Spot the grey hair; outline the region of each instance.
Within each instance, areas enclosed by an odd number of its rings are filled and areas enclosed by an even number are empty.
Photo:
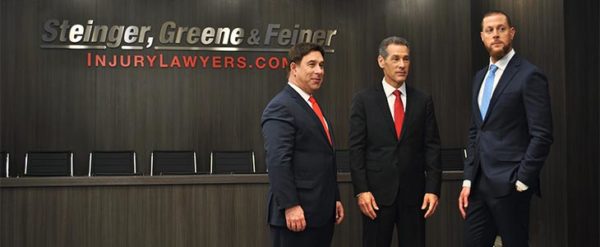
[[[391,36],[382,40],[379,46],[379,55],[385,58],[388,56],[387,47],[391,44],[393,44],[405,46],[410,49],[408,41],[404,38],[395,36]]]

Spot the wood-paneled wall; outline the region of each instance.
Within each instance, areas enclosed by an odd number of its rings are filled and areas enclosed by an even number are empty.
[[[266,195],[268,187],[267,175],[257,175],[220,175],[186,176],[62,178],[13,178],[6,180],[0,190],[0,246],[42,247],[47,246],[88,246],[161,247],[165,246],[180,247],[195,246],[246,247],[270,246],[269,230],[266,221]],[[341,199],[344,205],[346,217],[343,223],[336,227],[332,246],[341,247],[362,246],[362,218],[355,200],[349,174],[340,174],[339,178]],[[461,220],[452,197],[443,197],[436,216],[427,221],[427,246],[460,246],[462,241],[461,228],[448,226],[459,224]],[[460,174],[445,174],[442,188],[443,192],[457,191],[461,185]]]
[[[587,246],[593,244],[599,245],[600,204],[598,195],[591,196],[586,188],[599,188],[600,160],[599,156],[600,120],[599,94],[600,72],[598,68],[600,57],[600,34],[598,30],[600,26],[599,9],[599,1],[585,0],[587,1],[565,1],[565,17],[566,77],[565,83],[566,111],[566,119],[567,143],[571,144],[566,148],[567,162],[565,167],[567,183],[567,224],[568,246]]]
[[[349,107],[353,94],[367,86],[381,81],[382,74],[376,63],[378,43],[385,37],[395,35],[406,37],[411,43],[412,63],[409,83],[433,95],[444,147],[464,147],[468,120],[468,88],[470,60],[469,23],[469,1],[346,1],[202,1],[184,0],[172,2],[162,1],[83,1],[55,0],[50,1],[2,1],[2,68],[1,147],[13,154],[11,175],[22,174],[24,152],[35,150],[70,150],[75,152],[75,174],[87,174],[87,154],[93,150],[135,150],[138,154],[141,173],[149,173],[149,158],[151,150],[197,150],[200,170],[208,170],[209,153],[213,150],[253,150],[257,153],[258,170],[264,171],[264,152],[260,126],[260,116],[265,105],[284,86],[287,79],[281,70],[114,68],[89,68],[85,66],[87,50],[53,50],[40,48],[43,21],[54,18],[70,20],[71,24],[94,20],[94,25],[151,25],[156,40],[161,23],[171,20],[182,26],[264,28],[271,22],[287,27],[338,29],[332,43],[335,53],[326,55],[326,73],[325,84],[317,96],[327,117],[332,123],[338,149],[347,148]],[[285,56],[285,53],[163,51],[164,55],[259,56]],[[148,49],[141,51],[90,51],[95,54],[157,54],[161,52]]]
[[[339,0],[280,1],[138,0],[127,1],[69,0],[34,1],[0,0],[0,138],[0,150],[11,152],[11,176],[22,175],[24,153],[31,150],[70,150],[75,152],[75,174],[87,174],[87,153],[93,150],[135,150],[138,155],[139,171],[149,174],[149,157],[152,150],[194,150],[198,152],[199,170],[208,170],[210,150],[254,150],[257,155],[257,170],[264,171],[264,153],[260,125],[260,117],[263,107],[285,84],[285,72],[278,70],[86,68],[85,51],[40,49],[43,22],[50,18],[67,19],[80,24],[94,18],[95,24],[150,25],[157,30],[168,19],[185,26],[222,26],[264,29],[270,22],[292,27],[295,23],[307,28],[325,28],[339,30],[332,43],[336,53],[326,55],[326,83],[316,96],[332,125],[339,149],[347,148],[349,106],[353,93],[382,79],[381,72],[376,63],[378,42],[386,36],[395,35],[406,37],[411,43],[412,63],[408,83],[433,95],[443,147],[462,147],[466,145],[466,132],[470,118],[470,86],[472,74],[488,61],[479,37],[481,15],[488,9],[500,9],[510,14],[517,28],[516,51],[541,68],[550,80],[555,141],[548,161],[542,173],[543,198],[533,199],[531,219],[531,246],[598,246],[598,198],[600,194],[598,161],[599,70],[598,59],[599,8],[596,0],[573,1],[553,0],[502,1],[385,0],[381,1]],[[283,53],[239,53],[162,51],[166,55],[183,54],[187,55],[284,56]],[[447,188],[442,197],[450,211],[459,191]],[[127,54],[158,54],[153,50],[117,52]],[[446,226],[461,229],[460,220]],[[255,197],[263,197],[262,191],[255,191]],[[434,238],[432,246],[443,245]],[[146,212],[141,209],[136,214],[143,217]],[[113,192],[119,195],[124,193],[121,188]],[[462,236],[447,236],[462,241]],[[8,203],[0,198],[3,207]]]

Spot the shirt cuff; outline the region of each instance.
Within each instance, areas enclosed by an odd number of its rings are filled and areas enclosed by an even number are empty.
[[[470,189],[471,185],[471,181],[469,180],[463,180],[462,188],[463,187],[469,187]]]
[[[515,186],[516,184],[516,190],[520,192],[525,191],[528,189],[528,186],[521,182],[522,181],[517,180]]]

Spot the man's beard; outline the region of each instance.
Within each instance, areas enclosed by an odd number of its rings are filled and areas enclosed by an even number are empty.
[[[495,58],[497,60],[501,59],[503,57],[510,52],[511,48],[510,44],[502,47],[502,49],[498,50],[497,50],[490,48],[492,47],[488,48],[488,51],[491,57]]]

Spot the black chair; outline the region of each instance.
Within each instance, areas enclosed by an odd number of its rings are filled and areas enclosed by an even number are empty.
[[[89,171],[88,176],[105,176],[140,175],[137,172],[136,153],[133,151],[94,151],[89,154]]]
[[[5,152],[0,152],[0,178],[7,177],[9,177],[9,163],[10,157],[9,153]]]
[[[30,152],[26,153],[25,160],[24,176],[73,176],[73,153],[66,151],[58,151],[54,152]]]
[[[336,150],[335,154],[336,156],[336,160],[337,172],[350,172],[350,168],[349,161],[350,160],[349,155],[349,150],[345,149],[340,149],[342,150]]]
[[[441,154],[442,170],[447,171],[459,171],[464,169],[464,160],[466,157],[466,153],[465,149],[461,148],[444,148],[446,149],[441,149]]]
[[[255,155],[253,151],[212,151],[210,159],[210,174],[220,174],[251,173],[256,173],[255,162]]]
[[[197,174],[197,170],[196,153],[193,151],[154,151],[151,155],[151,176],[158,175],[186,175]]]

